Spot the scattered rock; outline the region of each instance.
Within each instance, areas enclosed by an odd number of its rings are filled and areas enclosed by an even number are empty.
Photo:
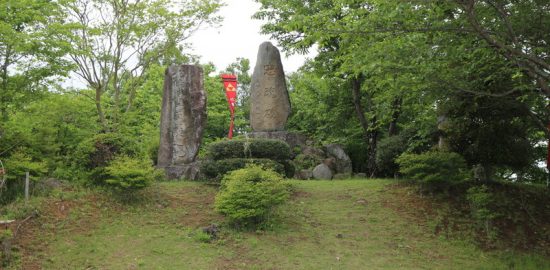
[[[210,224],[212,225],[202,228],[202,230],[203,232],[211,236],[211,239],[217,239],[219,230],[218,226],[215,224]]]
[[[330,168],[325,164],[323,163],[324,164],[320,164],[315,167],[312,173],[313,174],[313,178],[317,179],[326,180],[331,180],[332,178],[332,172]]]

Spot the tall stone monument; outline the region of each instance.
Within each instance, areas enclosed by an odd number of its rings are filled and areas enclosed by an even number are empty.
[[[269,42],[265,42],[260,45],[257,57],[256,65],[253,72],[251,86],[251,98],[250,121],[251,127],[254,132],[260,132],[279,131],[283,130],[289,116],[291,107],[279,50]]]
[[[253,138],[265,138],[281,140],[287,142],[293,148],[299,145],[304,145],[306,140],[305,136],[299,134],[286,132],[284,128],[291,111],[291,106],[279,50],[269,42],[265,42],[260,45],[257,57],[256,65],[253,72],[251,85],[250,114],[250,123],[253,131],[248,135]]]
[[[196,159],[202,139],[202,134],[206,124],[206,95],[203,85],[203,71],[201,67],[192,65],[172,65],[166,71],[165,76],[160,128],[160,142],[158,154],[158,162],[157,167],[164,169],[168,178],[173,179],[177,179],[182,178],[191,180],[195,180],[198,176],[199,170],[199,165]]]

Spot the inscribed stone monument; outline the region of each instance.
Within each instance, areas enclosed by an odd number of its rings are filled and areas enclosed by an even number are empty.
[[[172,65],[166,71],[165,76],[160,129],[160,142],[158,154],[158,167],[165,169],[167,177],[171,179],[183,178],[187,179],[194,180],[198,177],[199,167],[198,163],[196,159],[202,139],[202,134],[206,124],[206,95],[203,85],[203,72],[201,67],[192,65]]]
[[[279,50],[269,42],[265,42],[260,45],[257,57],[256,65],[253,72],[251,86],[251,98],[250,121],[251,127],[254,132],[260,132],[279,131],[283,130],[289,116],[291,107]]]

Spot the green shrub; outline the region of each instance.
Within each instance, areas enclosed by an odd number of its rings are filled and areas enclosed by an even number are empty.
[[[216,211],[228,217],[230,222],[236,225],[248,227],[253,227],[265,222],[273,208],[287,200],[289,196],[289,189],[280,175],[271,170],[266,170],[258,166],[250,166],[243,169],[236,170],[231,172],[224,177],[222,181],[222,187],[215,200],[215,207]]]
[[[26,172],[29,172],[30,179],[34,182],[38,181],[47,174],[47,166],[46,162],[34,160],[27,153],[25,149],[21,148],[12,153],[10,157],[2,160],[6,171],[6,181],[4,187],[0,191],[0,205],[8,203],[14,200],[19,196],[23,196],[25,184],[24,178],[25,179]]]
[[[466,198],[469,204],[472,216],[474,220],[478,227],[484,229],[487,239],[491,241],[495,241],[498,237],[498,230],[492,226],[494,220],[500,216],[496,211],[497,210],[491,209],[496,202],[492,192],[488,188],[486,185],[478,186],[472,187],[468,189]]]
[[[441,191],[447,191],[449,185],[466,179],[468,175],[464,158],[457,153],[438,151],[432,151],[420,154],[402,154],[396,161],[400,167],[400,173],[402,173],[404,177],[419,183],[421,188],[426,191],[432,192]]]
[[[244,168],[250,164],[258,165],[263,167],[274,171],[281,174],[285,174],[285,165],[281,163],[268,159],[256,159],[234,158],[228,158],[230,159],[216,160],[210,160],[204,161],[201,165],[201,172],[205,178],[212,180],[220,180],[227,173],[235,170]]]
[[[219,160],[233,158],[266,158],[274,160],[288,160],[291,156],[291,150],[288,144],[280,140],[264,139],[253,139],[239,140],[236,139],[232,140],[227,140],[211,143],[208,150],[208,157],[215,160]]]
[[[85,169],[92,170],[96,168],[104,167],[118,155],[123,155],[131,157],[136,157],[143,154],[136,142],[120,134],[114,133],[108,133],[104,134],[98,134],[93,137],[82,142],[79,146],[76,153],[74,162],[84,167]]]
[[[119,156],[112,160],[105,169],[105,184],[118,190],[123,191],[133,191],[142,189],[151,185],[155,178],[158,174],[149,162],[125,156]]]

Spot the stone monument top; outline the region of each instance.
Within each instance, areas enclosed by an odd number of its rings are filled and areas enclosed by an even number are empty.
[[[291,107],[284,72],[279,50],[269,42],[264,42],[259,47],[256,64],[253,72],[251,86],[251,98],[250,121],[251,127],[254,132],[283,131],[291,110]]]

